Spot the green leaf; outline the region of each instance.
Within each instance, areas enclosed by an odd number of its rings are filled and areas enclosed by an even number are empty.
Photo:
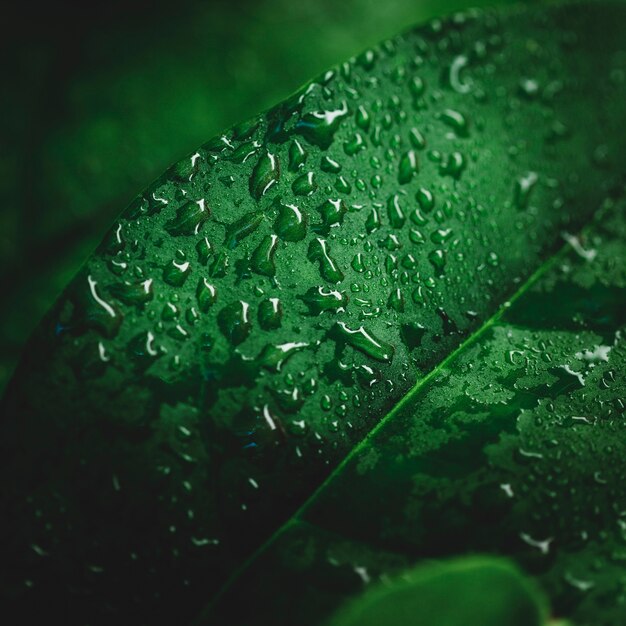
[[[253,619],[262,624],[278,615],[288,616],[283,623],[318,624],[349,596],[424,559],[440,559],[455,555],[487,552],[509,556],[535,577],[549,596],[556,616],[571,618],[573,624],[621,624],[626,613],[621,599],[626,591],[623,563],[626,486],[623,480],[626,445],[621,434],[626,420],[624,371],[626,363],[626,193],[623,187],[617,199],[607,199],[594,222],[577,237],[566,235],[567,245],[543,266],[513,299],[408,394],[354,450],[307,502],[235,576],[198,623],[247,624]]]
[[[560,614],[593,615],[603,597],[620,598],[619,583],[592,580],[576,566],[588,541],[607,573],[616,571],[621,494],[616,475],[619,444],[606,445],[600,428],[592,457],[559,456],[558,438],[561,415],[541,403],[536,446],[510,441],[536,401],[553,402],[582,379],[577,353],[610,390],[615,378],[602,358],[622,320],[620,202],[606,202],[623,173],[625,80],[622,29],[625,12],[618,4],[575,4],[534,11],[470,12],[411,31],[362,54],[321,77],[275,108],[221,135],[169,170],[129,206],[35,333],[4,399],[0,438],[2,530],[2,598],[28,622],[58,616],[77,623],[189,623],[256,623],[317,624],[363,585],[362,566],[368,579],[405,568],[422,558],[478,550],[508,553],[541,577]],[[561,246],[563,230],[576,234],[603,203],[609,236],[593,230],[591,246],[567,236],[588,260],[588,285],[600,284],[585,310],[587,292],[557,291],[512,311],[529,324],[568,305],[552,323],[565,337],[498,335],[495,346],[484,345],[513,301],[530,297],[532,281],[553,275],[545,260]],[[509,487],[483,488],[501,467],[524,480],[514,518],[502,517]],[[579,393],[576,418],[588,417],[591,393]],[[496,462],[482,452],[502,439],[506,445]],[[600,410],[623,410],[613,396],[598,400]],[[586,479],[580,502],[569,475]],[[564,543],[553,566],[540,558]],[[600,427],[619,429],[612,412]],[[609,483],[611,497],[592,489]],[[567,514],[553,513],[557,501]]]
[[[569,243],[534,275],[511,301],[426,378],[352,452],[298,512],[238,572],[197,624],[266,622],[320,624],[336,607],[374,582],[396,576],[418,561],[481,552],[509,555],[534,576],[549,595],[556,615],[570,617],[575,624],[618,624],[626,614],[620,599],[626,591],[626,579],[621,558],[624,545],[623,522],[626,488],[622,479],[626,447],[620,434],[625,424],[624,381],[619,375],[626,367],[626,192],[623,188],[618,200],[608,199],[594,221],[579,237],[565,236]],[[518,616],[512,609],[507,625]],[[458,594],[450,594],[451,608]]]
[[[506,560],[487,557],[467,557],[446,562],[421,565],[404,573],[390,582],[373,587],[351,602],[332,619],[328,626],[467,626],[543,626],[546,616],[545,601],[532,584],[519,570]]]

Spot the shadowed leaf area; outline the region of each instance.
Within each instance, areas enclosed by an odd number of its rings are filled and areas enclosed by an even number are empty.
[[[35,332],[4,398],[0,439],[2,530],[2,599],[29,623],[62,615],[66,624],[323,624],[344,601],[370,584],[429,558],[479,552],[506,554],[542,584],[557,617],[570,617],[576,624],[615,625],[624,615],[622,443],[624,286],[624,186],[626,63],[623,4],[571,3],[539,10],[475,11],[432,22],[367,50],[308,84],[284,102],[211,140],[167,171],[127,207]]]

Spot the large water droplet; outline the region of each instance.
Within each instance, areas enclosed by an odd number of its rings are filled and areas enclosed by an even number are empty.
[[[362,352],[373,359],[384,362],[391,362],[395,350],[393,346],[381,340],[367,330],[362,326],[355,330],[351,329],[343,322],[337,322],[332,328],[330,332],[330,336],[339,342],[345,343]]]
[[[301,211],[298,207],[292,204],[286,205],[278,202],[278,214],[274,223],[274,228],[279,237],[285,241],[300,241],[306,236],[307,226],[306,214]]]
[[[206,278],[201,278],[196,289],[196,297],[199,309],[203,312],[207,312],[216,299],[216,288],[208,282]]]
[[[174,259],[170,263],[166,265],[163,271],[163,278],[165,282],[174,287],[179,287],[183,285],[191,272],[190,263],[187,261]]]
[[[201,226],[209,217],[209,211],[205,204],[204,199],[193,202],[187,202],[178,208],[176,215],[172,220],[166,222],[165,227],[170,234],[176,236],[197,234]]]
[[[311,143],[316,145],[324,149],[328,148],[333,141],[334,135],[343,119],[348,115],[347,103],[343,101],[341,109],[329,111],[318,111],[305,114],[298,122],[295,127],[295,131],[304,137]]]
[[[400,184],[406,184],[410,182],[418,171],[418,160],[416,152],[413,150],[408,150],[402,155],[399,166],[398,175],[398,180]]]
[[[269,298],[260,302],[258,309],[258,318],[260,326],[265,330],[273,330],[279,328],[281,324],[283,312],[282,311],[282,306],[278,298]]]
[[[331,227],[337,224],[341,224],[347,211],[347,207],[343,201],[339,199],[329,199],[317,207],[322,219],[322,224],[317,224],[313,226],[313,230],[324,234],[328,234]]]
[[[262,222],[265,214],[261,211],[255,211],[247,214],[235,222],[226,226],[225,240],[225,244],[228,249],[233,249],[246,237],[254,232]]]
[[[265,237],[251,255],[250,264],[251,269],[257,273],[266,276],[271,277],[275,275],[276,271],[274,260],[278,239],[277,235],[273,234]]]
[[[402,227],[406,220],[404,213],[400,205],[400,199],[398,194],[395,194],[389,198],[387,204],[387,211],[390,223],[392,227],[398,229]]]
[[[307,256],[309,260],[318,262],[321,276],[327,281],[335,283],[340,282],[344,277],[343,273],[338,267],[336,263],[330,256],[330,249],[325,239],[316,238],[310,243]]]
[[[113,285],[109,288],[110,293],[117,299],[125,304],[130,306],[143,304],[149,301],[153,298],[153,279],[148,279],[139,283],[130,283],[126,282]]]
[[[334,290],[320,286],[310,288],[305,294],[299,297],[307,306],[311,315],[318,315],[325,311],[335,311],[345,308],[348,302],[348,297],[345,292]]]
[[[238,345],[246,339],[250,332],[252,327],[249,318],[249,304],[243,301],[236,301],[225,307],[219,312],[217,319],[220,330],[229,341],[234,345]]]
[[[280,179],[280,165],[278,157],[267,150],[260,158],[255,167],[252,173],[249,184],[251,195],[258,201],[269,189],[273,185]]]

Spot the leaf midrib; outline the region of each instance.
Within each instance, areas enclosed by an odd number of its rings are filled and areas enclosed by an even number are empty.
[[[465,339],[427,374],[420,379],[348,453],[288,519],[281,524],[231,575],[208,603],[188,626],[200,626],[204,617],[210,614],[212,609],[255,560],[263,553],[287,530],[301,520],[304,514],[342,471],[398,413],[412,400],[434,379],[464,352],[474,344],[494,326],[503,316],[505,312],[531,288],[561,259],[569,249],[569,244],[563,243],[527,278],[511,296],[500,305],[495,313]],[[585,229],[595,220],[600,208],[590,216],[589,222],[578,233]]]

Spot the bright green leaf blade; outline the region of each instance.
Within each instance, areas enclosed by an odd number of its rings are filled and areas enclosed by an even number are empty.
[[[248,563],[198,624],[225,623],[236,625],[273,618],[275,624],[318,625],[351,595],[422,560],[467,553],[488,552],[509,556],[535,577],[549,596],[555,614],[580,625],[610,626],[624,622],[626,585],[624,519],[626,508],[625,459],[626,385],[622,374],[626,367],[626,189],[616,200],[608,198],[595,223],[578,236],[568,235],[565,249],[542,267],[531,284],[527,284],[511,307],[506,307],[435,371],[426,384],[415,389],[351,455],[282,530]]]
[[[472,13],[407,33],[337,68],[268,113],[229,131],[171,169],[130,206],[46,319],[32,341],[6,396],[1,436],[3,530],[3,594],[23,612],[41,618],[71,610],[74,621],[183,622],[192,618],[254,550],[266,540],[411,388],[478,328],[558,244],[562,229],[574,231],[590,217],[623,168],[624,143],[623,8],[605,4],[508,13]]]
[[[506,560],[486,557],[470,557],[447,562],[426,564],[404,573],[390,582],[379,584],[351,602],[329,622],[329,626],[468,626],[544,626],[546,616],[545,601],[531,582]]]

